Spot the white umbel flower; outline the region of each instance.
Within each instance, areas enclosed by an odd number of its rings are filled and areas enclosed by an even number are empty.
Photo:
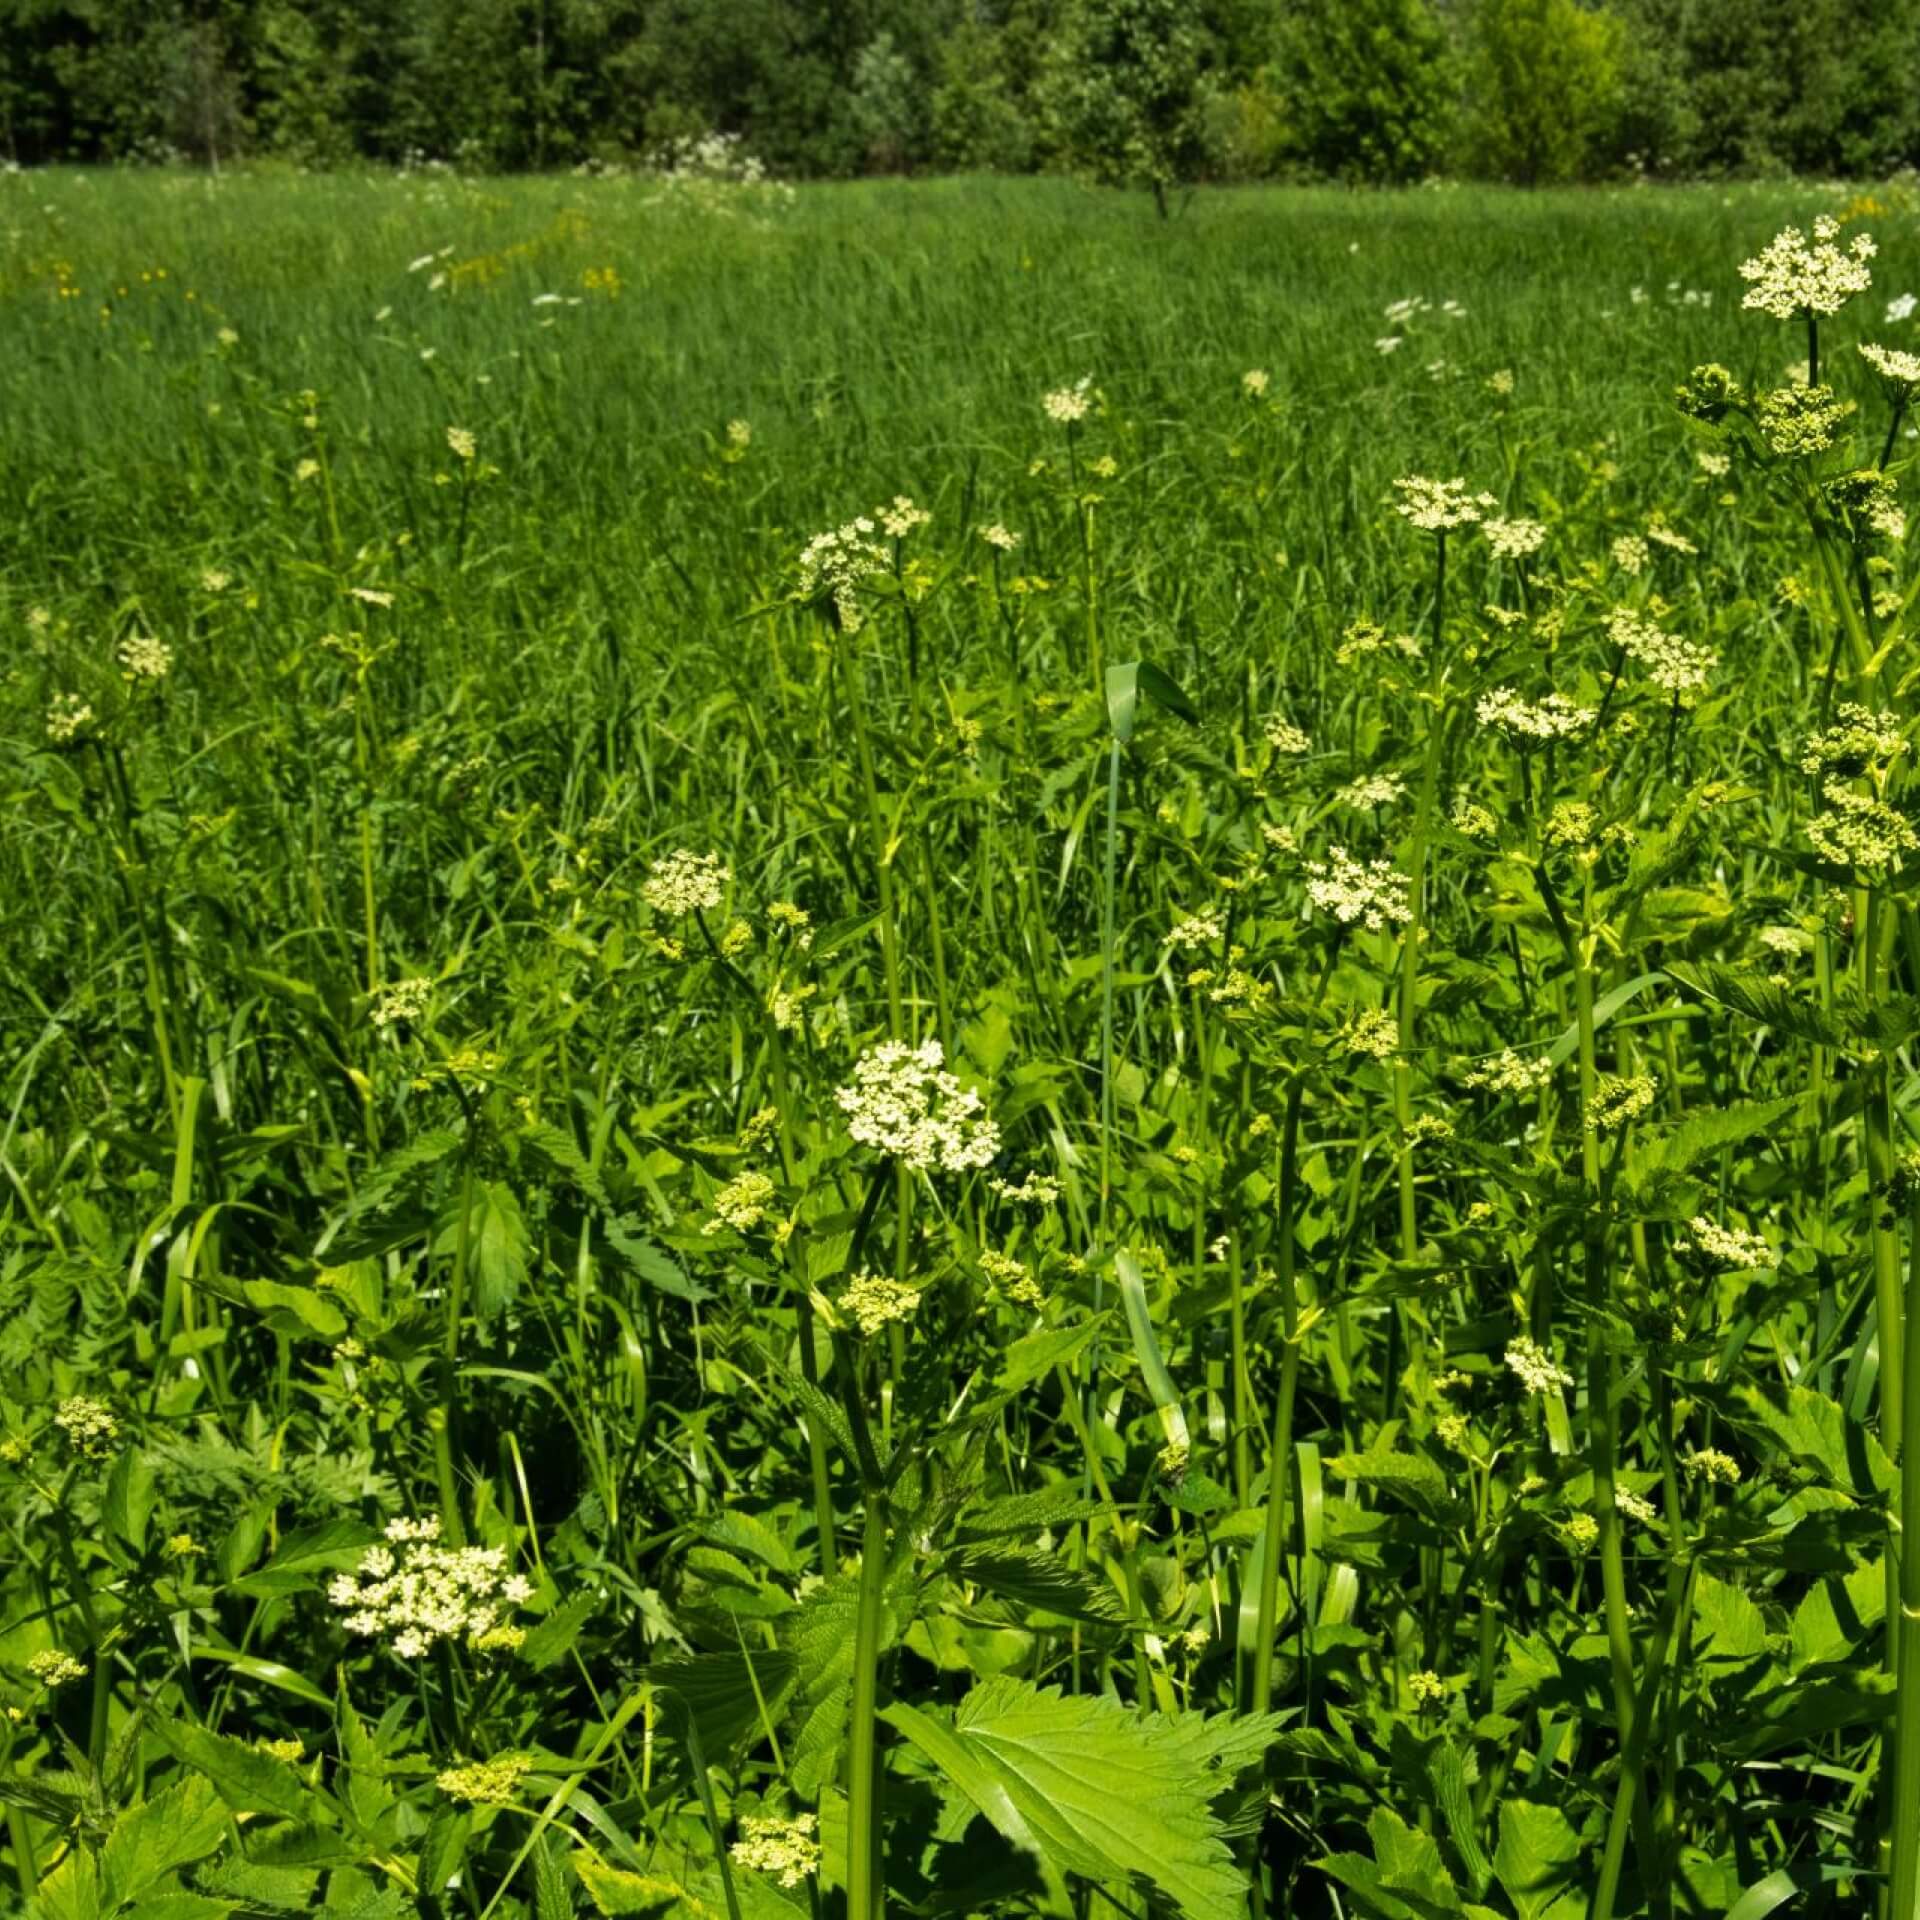
[[[897,1041],[884,1043],[866,1051],[856,1063],[852,1079],[835,1094],[854,1141],[899,1159],[915,1171],[961,1172],[988,1166],[1000,1148],[999,1132],[978,1093],[964,1088],[945,1067],[940,1041],[930,1038],[916,1048]]]

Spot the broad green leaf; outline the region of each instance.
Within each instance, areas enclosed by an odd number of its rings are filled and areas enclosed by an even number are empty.
[[[1059,1554],[1040,1550],[963,1548],[947,1556],[946,1569],[957,1578],[972,1582],[1025,1609],[1093,1622],[1118,1622],[1125,1612],[1111,1583],[1090,1572],[1070,1566]]]
[[[287,1537],[266,1566],[232,1583],[237,1592],[260,1597],[301,1591],[317,1585],[323,1574],[356,1568],[363,1554],[379,1537],[360,1521],[336,1519]]]
[[[1547,1920],[1549,1911],[1570,1879],[1582,1853],[1578,1834],[1559,1807],[1503,1796],[1499,1812],[1499,1839],[1494,1858],[1494,1873],[1515,1906],[1520,1920]]]
[[[1105,688],[1109,725],[1114,739],[1124,744],[1130,741],[1135,730],[1139,700],[1143,696],[1191,724],[1198,724],[1199,714],[1182,689],[1162,669],[1144,660],[1110,665],[1105,672]]]
[[[517,1197],[502,1181],[484,1182],[475,1193],[469,1252],[475,1312],[484,1320],[496,1316],[515,1300],[526,1281],[529,1269],[529,1238]]]
[[[162,1736],[184,1764],[206,1775],[230,1808],[240,1812],[271,1812],[302,1821],[332,1821],[331,1804],[286,1763],[240,1740],[185,1721],[159,1722]]]
[[[216,1851],[229,1833],[228,1812],[212,1782],[198,1775],[190,1775],[152,1799],[119,1815],[100,1855],[104,1899],[110,1905],[133,1902],[169,1874]]]
[[[1115,1270],[1136,1355],[1170,1453],[1184,1463],[1190,1451],[1190,1434],[1179,1394],[1166,1365],[1153,1325],[1143,1277],[1137,1258],[1124,1249],[1115,1255]]]
[[[1885,1614],[1888,1587],[1883,1562],[1876,1560],[1855,1569],[1842,1579],[1829,1579],[1812,1588],[1795,1608],[1790,1627],[1790,1662],[1796,1675],[1815,1665],[1852,1660],[1860,1649],[1877,1636]]]
[[[1720,1662],[1744,1663],[1764,1656],[1768,1649],[1768,1634],[1763,1614],[1743,1590],[1702,1571],[1696,1578],[1692,1636],[1700,1658]]]
[[[110,1535],[124,1545],[136,1558],[143,1553],[155,1497],[153,1474],[145,1456],[136,1448],[127,1448],[118,1455],[107,1479],[101,1516]]]
[[[757,1648],[751,1651],[704,1653],[655,1661],[645,1671],[645,1678],[695,1718],[704,1750],[717,1765],[725,1762],[736,1749],[760,1734],[767,1720],[776,1721],[799,1673],[798,1656],[783,1649]]]
[[[959,1704],[949,1725],[931,1711],[888,1709],[889,1722],[922,1750],[1011,1843],[1039,1854],[1060,1870],[1095,1880],[1147,1881],[1192,1920],[1241,1920],[1247,1890],[1208,1803],[1222,1783],[1218,1770],[1197,1763],[1190,1737],[1160,1715],[1136,1715],[1106,1696],[1067,1696],[1005,1676],[981,1683]]]

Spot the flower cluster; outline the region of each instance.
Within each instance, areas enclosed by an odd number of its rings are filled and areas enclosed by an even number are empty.
[[[1464,479],[1435,480],[1423,475],[1405,475],[1393,483],[1401,497],[1395,509],[1417,529],[1443,531],[1481,521],[1499,502],[1490,494],[1469,495]]]
[[[916,1309],[921,1299],[920,1290],[885,1276],[862,1270],[845,1283],[837,1299],[838,1308],[854,1321],[864,1336],[872,1337],[888,1324],[906,1320]]]
[[[45,721],[46,736],[51,745],[60,746],[71,744],[83,734],[95,717],[92,705],[74,692],[62,692],[54,695],[47,709]]]
[[[1510,1050],[1505,1050],[1492,1060],[1469,1070],[1464,1077],[1465,1085],[1470,1089],[1521,1095],[1537,1092],[1551,1084],[1555,1070],[1553,1062],[1544,1054],[1523,1057]]]
[[[1855,235],[1844,252],[1836,244],[1840,223],[1831,216],[1821,216],[1814,221],[1812,246],[1798,227],[1785,227],[1760,254],[1740,264],[1740,276],[1752,283],[1742,303],[1745,309],[1763,311],[1778,319],[1789,320],[1805,314],[1830,315],[1872,283],[1867,263],[1878,250],[1866,232]]]
[[[1263,729],[1265,739],[1275,752],[1290,755],[1304,754],[1310,751],[1312,743],[1309,735],[1283,715],[1277,713],[1267,716]]]
[[[916,1049],[900,1042],[887,1042],[866,1051],[856,1063],[851,1082],[836,1091],[836,1102],[847,1117],[849,1134],[856,1142],[894,1156],[916,1171],[939,1170],[956,1173],[987,1166],[999,1149],[999,1134],[978,1093],[962,1088],[955,1076],[944,1069],[942,1044],[930,1037]]]
[[[63,1651],[55,1649],[44,1649],[29,1656],[25,1664],[28,1672],[46,1688],[52,1690],[84,1677],[87,1670],[83,1664]]]
[[[1519,1336],[1509,1344],[1504,1353],[1505,1364],[1517,1375],[1526,1394],[1543,1396],[1561,1388],[1572,1388],[1573,1376],[1554,1361],[1550,1353],[1529,1336]]]
[[[1407,1682],[1409,1695],[1416,1706],[1425,1707],[1443,1704],[1447,1698],[1448,1690],[1446,1683],[1438,1674],[1430,1670],[1424,1670],[1410,1675]]]
[[[1816,386],[1789,385],[1761,395],[1755,403],[1755,422],[1772,452],[1784,458],[1799,457],[1822,452],[1832,445],[1836,431],[1855,410],[1855,402],[1838,399],[1830,386],[1823,384]]]
[[[338,1574],[329,1586],[329,1600],[346,1614],[345,1627],[354,1634],[387,1637],[396,1656],[418,1658],[443,1639],[463,1638],[474,1647],[516,1643],[520,1632],[503,1619],[504,1609],[528,1602],[533,1590],[526,1577],[504,1574],[505,1550],[497,1548],[439,1546],[440,1520],[431,1517],[417,1521],[396,1518],[385,1528],[386,1544],[372,1547],[362,1556],[357,1572]]]
[[[681,916],[718,907],[733,873],[717,854],[697,854],[682,848],[650,863],[649,878],[642,884],[642,896],[649,907],[663,915]]]
[[[1522,518],[1508,519],[1489,517],[1484,522],[1483,531],[1496,557],[1507,559],[1521,559],[1536,553],[1545,542],[1547,530],[1541,523]]]
[[[1777,1264],[1778,1255],[1762,1236],[1739,1229],[1726,1228],[1704,1216],[1695,1216],[1689,1222],[1690,1237],[1675,1240],[1675,1252],[1682,1255],[1695,1254],[1704,1262],[1729,1271],[1757,1271],[1770,1269]]]
[[[399,1022],[419,1024],[431,1001],[433,982],[423,977],[393,982],[379,989],[372,1006],[370,1016],[375,1027],[383,1030]]]
[[[436,1785],[450,1797],[472,1803],[511,1805],[521,1781],[531,1769],[532,1761],[526,1755],[509,1753],[486,1760],[444,1770],[436,1775]]]
[[[1712,669],[1718,664],[1718,656],[1707,647],[1666,632],[1633,609],[1617,609],[1609,618],[1609,636],[1627,657],[1643,668],[1658,687],[1675,695],[1704,689]]]
[[[980,525],[976,530],[980,539],[989,546],[1001,552],[1011,552],[1020,544],[1022,536],[1018,533],[1010,530],[999,522]]]
[[[151,635],[133,634],[123,639],[117,650],[123,677],[132,683],[143,680],[157,683],[166,678],[173,666],[173,650],[168,644]]]
[[[814,1837],[817,1821],[811,1812],[791,1816],[743,1815],[740,1821],[741,1835],[729,1849],[732,1860],[742,1866],[778,1875],[781,1885],[791,1889],[819,1870],[820,1846]]]
[[[1088,374],[1072,385],[1050,390],[1042,396],[1041,404],[1048,418],[1057,424],[1070,425],[1083,420],[1089,412],[1092,402],[1092,375]]]
[[[75,1452],[88,1459],[100,1458],[112,1450],[119,1437],[119,1422],[110,1410],[99,1401],[80,1396],[64,1399],[53,1416],[54,1422]]]
[[[800,950],[805,951],[811,948],[814,935],[811,917],[807,911],[790,902],[774,901],[766,907],[766,918],[770,925],[786,933]]]
[[[1834,723],[1805,741],[1799,763],[1802,771],[1810,775],[1859,776],[1906,753],[1909,747],[1897,717],[1847,701],[1837,706]]]
[[[1623,1486],[1616,1486],[1614,1497],[1615,1506],[1618,1511],[1643,1525],[1656,1524],[1658,1516],[1652,1504],[1642,1496]]]
[[[704,1234],[713,1235],[728,1229],[744,1234],[760,1223],[775,1196],[775,1187],[770,1177],[760,1171],[746,1171],[716,1189],[712,1199],[713,1213],[703,1228]]]
[[[1628,534],[1617,537],[1611,544],[1610,553],[1615,565],[1628,574],[1636,577],[1643,572],[1650,559],[1650,550],[1647,541],[1639,535]]]
[[[1210,910],[1182,917],[1164,937],[1164,944],[1188,951],[1217,944],[1224,936],[1223,924],[1218,913]]]
[[[1742,1477],[1739,1465],[1731,1456],[1717,1449],[1697,1449],[1685,1457],[1683,1464],[1691,1471],[1711,1484],[1736,1485]]]
[[[1858,350],[1869,365],[1898,397],[1905,397],[1920,385],[1920,357],[1910,352],[1863,342]]]
[[[1344,1021],[1337,1037],[1346,1052],[1378,1061],[1388,1059],[1397,1051],[1399,1043],[1398,1025],[1390,1013],[1380,1008],[1356,1010]]]
[[[1021,1203],[1042,1206],[1056,1204],[1061,1196],[1061,1183],[1053,1177],[1030,1172],[1018,1186],[998,1177],[990,1177],[988,1182],[989,1190],[997,1197],[1010,1203]]]
[[[1476,702],[1476,716],[1482,725],[1493,727],[1514,741],[1544,742],[1572,736],[1594,719],[1594,710],[1582,706],[1557,691],[1549,693],[1540,701],[1527,701],[1513,689],[1505,686],[1492,689]]]
[[[1894,484],[1879,468],[1862,468],[1834,477],[1822,489],[1828,504],[1845,523],[1856,540],[1869,531],[1890,540],[1904,539],[1907,521]]]
[[[471,462],[477,455],[477,440],[472,431],[462,427],[449,425],[445,431],[446,443],[450,452],[462,462]]]
[[[897,494],[891,504],[877,509],[881,530],[889,537],[897,540],[905,538],[917,528],[930,522],[932,518],[931,512],[917,506],[910,497]]]
[[[1409,634],[1390,636],[1380,624],[1362,617],[1349,624],[1335,653],[1336,664],[1345,667],[1378,652],[1393,650],[1410,659],[1419,657],[1423,649],[1419,637]]]
[[[1359,778],[1340,789],[1332,797],[1335,805],[1358,809],[1395,804],[1405,796],[1405,783],[1394,775],[1372,775]]]
[[[888,567],[887,551],[872,539],[875,523],[864,515],[813,537],[802,550],[797,565],[798,595],[802,600],[813,601],[823,597],[831,603],[840,631],[849,636],[859,633],[866,617],[857,592],[861,582]]]
[[[1342,925],[1363,924],[1370,930],[1381,931],[1390,923],[1403,924],[1411,920],[1410,881],[1383,858],[1364,865],[1341,847],[1330,847],[1327,862],[1306,862],[1307,893],[1310,906],[1333,915]]]
[[[1828,809],[1806,822],[1806,835],[1818,853],[1835,864],[1868,872],[1890,870],[1920,848],[1920,837],[1906,816],[1880,800],[1854,792],[1836,780],[1828,780],[1822,791]]]
[[[1042,1289],[1028,1268],[1010,1256],[994,1250],[983,1250],[978,1258],[981,1271],[996,1288],[1014,1303],[1034,1308],[1040,1307],[1044,1301]]]
[[[1600,1075],[1584,1117],[1584,1124],[1587,1131],[1603,1131],[1625,1126],[1649,1112],[1657,1095],[1657,1084],[1651,1075],[1640,1074],[1632,1076]]]

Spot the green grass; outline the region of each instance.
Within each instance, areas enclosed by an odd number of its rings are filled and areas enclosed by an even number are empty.
[[[1737,262],[1852,191],[1206,193],[1160,224],[1147,203],[1033,181],[661,195],[647,181],[59,175],[0,177],[0,619],[7,631],[0,943],[1,1882],[52,1920],[202,1914],[1061,1915],[1920,1916],[1920,1498],[1897,1474],[1920,1404],[1913,1045],[1920,1023],[1912,849],[1848,860],[1817,816],[1874,802],[1899,837],[1912,752],[1910,563],[1829,481],[1880,458],[1890,410],[1854,343],[1908,344],[1884,301],[1920,283],[1920,202],[1877,192],[1875,287],[1821,326],[1821,370],[1860,410],[1813,459],[1774,458],[1743,409],[1712,428],[1673,404],[1700,362],[1771,389],[1807,337],[1742,306]],[[880,1041],[935,1041],[1000,1134],[993,1166],[916,1171],[855,1136],[835,1092]],[[399,1518],[496,1555],[441,1633],[358,1632],[330,1593]],[[1402,475],[1458,476],[1546,534],[1523,564],[1464,526],[1441,543],[1392,511]],[[805,543],[902,494],[933,518],[877,545],[843,615],[798,583]],[[1336,849],[1392,866],[1413,918],[1343,924],[1309,889]],[[1618,644],[1622,608],[1717,655],[1704,687],[1671,700]],[[1566,737],[1523,753],[1477,710],[1498,687],[1587,710]],[[690,915],[646,898],[654,864],[683,849],[726,866]],[[914,1288],[912,1309],[865,1332],[845,1299],[856,1273]],[[1845,701],[1886,716],[1810,775],[1802,749]],[[1767,1241],[1751,1271],[1702,1252],[1699,1219]],[[1549,1064],[1522,1090],[1473,1084],[1506,1048]],[[1069,429],[1040,400],[1087,374],[1089,411]],[[1526,1336],[1548,1357],[1537,1395],[1505,1356]],[[1614,1077],[1653,1083],[1622,1126]]]

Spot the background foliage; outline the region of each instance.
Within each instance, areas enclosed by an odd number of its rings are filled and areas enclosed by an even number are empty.
[[[1302,0],[889,0],[359,0],[0,0],[0,150],[21,164],[180,155],[211,164],[245,154],[317,166],[421,156],[492,171],[619,161],[713,130],[740,136],[776,170],[796,176],[1046,169],[1140,182],[1301,176],[1388,183],[1445,171],[1532,183],[1613,177],[1800,172],[1862,177],[1920,160],[1920,107],[1906,78],[1920,58],[1920,0]]]

